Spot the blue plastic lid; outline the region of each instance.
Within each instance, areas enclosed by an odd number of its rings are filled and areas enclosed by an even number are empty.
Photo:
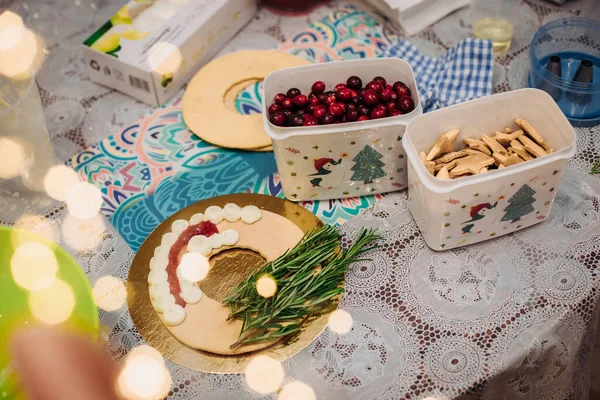
[[[551,95],[565,115],[574,126],[590,126],[600,124],[600,23],[594,20],[578,17],[570,17],[554,20],[544,25],[537,31],[532,40],[529,51],[530,57],[530,71],[527,82],[530,87],[542,89]],[[575,76],[588,78],[588,82],[576,81]],[[548,70],[547,65],[553,70]]]

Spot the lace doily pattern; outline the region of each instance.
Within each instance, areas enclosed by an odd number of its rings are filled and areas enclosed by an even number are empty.
[[[570,168],[565,175],[565,187],[557,194],[561,202],[571,206],[554,208],[549,219],[552,229],[529,229],[479,244],[443,252],[432,251],[424,245],[413,220],[399,218],[406,200],[402,194],[391,194],[341,228],[351,237],[362,227],[382,226],[382,248],[367,256],[372,259],[353,265],[347,276],[347,293],[342,303],[364,308],[379,315],[396,326],[406,327],[411,343],[408,352],[415,355],[409,376],[388,386],[382,398],[408,398],[430,395],[454,398],[466,395],[491,396],[499,387],[515,396],[542,398],[556,395],[557,381],[572,389],[560,393],[568,397],[585,391],[588,382],[581,378],[589,366],[590,348],[588,332],[594,332],[598,317],[598,270],[600,262],[600,235],[598,229],[587,228],[594,225],[593,211],[600,192],[597,179]]]
[[[349,219],[342,229],[351,236],[362,226],[377,228],[384,237],[378,250],[349,270],[341,306],[352,314],[353,330],[342,336],[326,330],[316,342],[284,363],[285,383],[298,379],[313,387],[318,398],[412,399],[432,396],[438,399],[473,397],[488,399],[578,399],[588,396],[588,374],[599,316],[598,271],[600,260],[600,180],[587,174],[593,163],[600,155],[599,128],[577,128],[577,154],[570,160],[548,220],[529,229],[461,249],[440,253],[428,249],[408,211],[406,192],[371,198],[352,199],[350,203],[329,207],[307,204],[308,208],[321,209],[327,221],[342,222]],[[50,53],[37,79],[52,141],[60,161],[119,131],[123,131],[109,148],[116,161],[96,164],[88,173],[108,184],[122,179],[132,191],[110,199],[110,216],[123,200],[157,188],[150,185],[149,174],[174,174],[170,167],[185,159],[186,145],[172,148],[155,132],[150,132],[144,145],[158,166],[155,170],[129,161],[126,144],[131,142],[126,124],[151,111],[150,107],[90,81],[86,74],[79,47],[86,35],[109,18],[121,5],[105,1],[85,0],[65,11],[56,1],[29,1],[26,9],[18,9],[28,25],[43,35]],[[350,24],[353,13],[343,0],[335,0],[304,17],[283,17],[262,9],[243,31],[222,50],[222,54],[251,47],[276,48],[282,41],[296,46],[293,51],[310,59],[327,60],[380,55],[389,43],[405,36],[379,18],[365,18]],[[106,275],[125,283],[134,253],[107,220],[92,223],[70,222],[64,205],[36,196],[26,199],[7,199],[0,208],[1,223],[28,228],[59,242],[71,251],[94,283]],[[525,87],[529,68],[527,46],[534,31],[544,23],[569,14],[600,18],[600,8],[593,1],[570,3],[560,7],[541,0],[522,1],[523,24],[518,27],[510,52],[496,59],[493,85],[495,93]],[[249,389],[242,375],[220,375],[195,372],[166,361],[174,382],[168,398],[239,399],[274,399],[277,395],[261,395]],[[409,39],[427,55],[435,56],[471,34],[468,10],[460,10]],[[109,328],[108,351],[118,361],[142,341],[123,302],[116,310],[100,310],[103,325]],[[253,191],[274,194],[281,192],[277,174],[256,183]],[[252,110],[260,95],[253,86],[240,104],[245,111]],[[75,156],[73,164],[84,165],[99,153],[94,147]],[[82,243],[65,232],[65,224],[87,232]],[[317,45],[320,38],[344,44],[343,55],[331,51],[331,45]],[[58,23],[66,18],[74,24]],[[315,22],[312,32],[305,28]]]

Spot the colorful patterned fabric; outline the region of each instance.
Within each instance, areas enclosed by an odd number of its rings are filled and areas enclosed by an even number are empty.
[[[69,160],[67,164],[75,169],[83,179],[100,187],[104,201],[102,210],[133,250],[137,250],[143,241],[159,223],[177,211],[199,200],[229,193],[252,192],[283,197],[273,153],[253,153],[215,147],[201,140],[187,130],[182,117],[179,96],[167,106],[159,109]],[[280,49],[316,62],[381,56],[397,37],[395,33],[381,25],[375,18],[354,6],[349,5],[324,18],[282,45]],[[307,202],[301,203],[328,224],[342,224],[382,197],[382,195],[337,200]],[[236,108],[242,115],[260,112],[261,97],[258,83],[246,89],[237,97]]]

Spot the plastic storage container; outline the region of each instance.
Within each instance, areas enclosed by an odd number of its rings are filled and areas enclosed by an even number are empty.
[[[401,140],[407,123],[415,117],[423,113],[412,68],[407,62],[397,58],[378,58],[333,62],[281,69],[270,74],[264,79],[263,119],[266,133],[271,137],[284,195],[289,199],[295,201],[340,198],[400,190],[407,187],[406,160]],[[359,76],[365,83],[376,76],[382,76],[389,82],[402,81],[410,88],[416,108],[410,113],[399,116],[359,122],[303,127],[278,127],[269,122],[266,109],[276,94],[297,86],[303,93],[309,93],[313,82],[322,80],[329,89],[353,75]]]
[[[591,126],[600,124],[600,22],[580,17],[568,17],[552,21],[541,27],[533,37],[529,51],[530,62],[529,86],[541,89],[549,93],[555,100],[560,108],[574,126]],[[587,76],[593,78],[591,83],[584,83],[574,80],[578,70],[587,65]],[[552,67],[547,67],[550,60],[557,64]]]
[[[409,123],[403,141],[408,158],[409,208],[428,246],[434,250],[443,250],[479,242],[513,232],[543,221],[548,216],[568,159],[575,153],[575,131],[551,97],[543,91],[535,89],[522,89],[479,99],[452,106],[418,117]],[[449,180],[442,180],[434,177],[427,172],[418,155],[420,151],[428,152],[440,135],[452,129],[460,128],[460,135],[455,144],[455,150],[463,148],[463,138],[480,138],[481,134],[493,132],[508,127],[518,128],[514,122],[516,118],[525,119],[543,136],[554,152],[545,156],[508,167],[477,175]]]

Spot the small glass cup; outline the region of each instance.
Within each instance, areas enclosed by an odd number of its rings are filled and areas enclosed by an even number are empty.
[[[494,54],[497,55],[507,52],[510,47],[512,41],[514,28],[519,17],[518,12],[520,5],[518,0],[473,0],[471,4],[471,17],[473,34],[476,38],[488,40],[492,41]]]
[[[47,172],[55,163],[55,159],[45,121],[44,114],[33,72],[27,79],[19,80],[0,75],[0,193],[12,195],[23,192],[24,194],[30,191],[39,192],[44,190],[43,180]]]

